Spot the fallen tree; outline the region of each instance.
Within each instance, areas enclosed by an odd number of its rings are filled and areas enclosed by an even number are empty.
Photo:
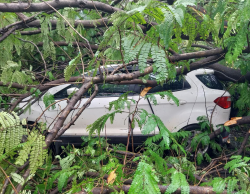
[[[25,157],[13,165],[25,166],[21,175],[12,174],[12,178],[6,177],[3,193],[12,179],[19,184],[14,186],[14,191],[21,192],[28,181],[34,181],[35,185],[33,189],[42,192],[51,191],[55,180],[60,181],[59,193],[67,186],[65,181],[70,180],[68,184],[76,186],[77,179],[83,181],[74,169],[73,169],[75,180],[69,178],[73,176],[68,170],[59,172],[54,180],[52,174],[46,172],[48,177],[52,180],[51,188],[47,189],[48,180],[42,179],[37,181],[31,178],[44,163],[46,156],[36,160],[31,160],[34,153],[45,153],[50,146],[72,125],[95,97],[98,91],[97,84],[103,83],[116,84],[139,84],[153,87],[172,80],[178,75],[184,75],[193,70],[201,68],[210,68],[214,70],[216,76],[225,81],[234,82],[235,86],[240,83],[244,83],[249,80],[248,56],[250,51],[249,46],[249,25],[248,0],[242,3],[236,2],[234,8],[229,1],[212,2],[197,5],[193,0],[178,1],[168,3],[155,1],[139,2],[135,3],[119,1],[108,2],[86,1],[73,1],[61,0],[57,1],[44,1],[37,3],[11,3],[5,2],[0,4],[1,23],[0,28],[0,66],[1,106],[10,113],[14,111],[21,113],[42,96],[43,92],[55,86],[70,83],[82,83],[82,87],[67,100],[67,105],[57,116],[53,127],[31,137],[32,132],[30,132],[26,144],[19,139],[15,141],[25,147],[34,138],[40,151],[35,151],[32,143],[26,150],[34,150]],[[189,175],[183,165],[166,168],[171,163],[160,154],[158,160],[163,162],[156,165],[156,161],[146,155],[140,155],[132,154],[138,157],[139,163],[132,163],[139,168],[143,164],[148,170],[154,174],[153,168],[158,170],[156,175],[151,177],[155,193],[168,191],[179,193],[184,190],[180,188],[183,183],[190,193],[214,193],[213,189],[218,189],[214,183],[213,187],[188,186]],[[11,118],[15,125],[11,122],[5,126],[0,136],[1,141],[0,154],[4,153],[4,157],[12,157],[11,149],[17,149],[18,153],[23,153],[25,149],[6,146],[10,140],[16,145],[13,136],[5,138],[5,134],[10,134],[8,125],[13,127],[20,125],[20,121],[10,114],[3,113],[3,118]],[[105,192],[109,193],[120,188],[98,183],[93,189],[93,193]],[[171,176],[173,180],[183,180],[174,187],[174,181],[167,182],[169,186],[156,186],[160,183],[156,176],[161,178],[160,171],[167,179]],[[82,106],[78,107],[82,95],[93,87],[95,91]],[[247,116],[237,120],[232,119],[230,125],[250,124],[250,120]],[[241,183],[236,180],[232,192],[238,189],[249,189],[239,184],[249,184],[246,180]],[[105,68],[111,64],[118,64],[118,67],[111,72],[106,72]],[[231,166],[230,172],[238,173],[240,181],[244,176],[238,169]],[[208,139],[212,140],[223,131],[219,130],[208,135]],[[123,167],[119,167],[124,173],[126,166],[128,151],[127,149],[123,161]],[[238,153],[241,154],[246,145],[249,134],[247,134]],[[147,75],[153,72],[157,74],[157,80],[148,80]],[[31,95],[24,107],[17,108],[19,103]],[[120,182],[121,189],[128,193],[130,187]],[[211,169],[220,164],[216,159],[209,164]],[[132,65],[140,68],[131,72],[127,71],[127,67]],[[231,178],[220,180],[223,185],[232,183]],[[172,143],[180,150],[184,147],[172,139]],[[183,159],[183,151],[174,150],[179,157]],[[69,122],[64,123],[72,112],[76,112]],[[93,70],[100,73],[89,76],[85,75]],[[76,163],[72,162],[67,168],[77,167]],[[44,111],[46,111],[56,102],[52,102]],[[168,148],[170,139],[164,139]],[[247,161],[237,158],[247,166]],[[163,170],[170,170],[168,175],[164,174]],[[159,156],[148,150],[155,158]],[[65,69],[60,68],[60,64],[64,64]],[[102,161],[101,166],[98,170],[105,166]],[[116,165],[120,166],[122,163],[117,161]],[[204,169],[204,173],[208,173],[209,169]],[[64,174],[64,178],[60,178],[60,173]],[[94,158],[100,162],[104,159]],[[141,176],[133,171],[136,177]],[[75,153],[74,157],[82,156]],[[42,115],[36,120],[36,124],[40,119]],[[110,167],[109,172],[115,169]],[[107,155],[111,153],[102,151]],[[223,60],[223,64],[217,63]],[[51,165],[45,168],[51,169]],[[11,99],[15,95],[15,100]],[[64,159],[59,159],[61,163]],[[162,184],[167,184],[162,180]]]

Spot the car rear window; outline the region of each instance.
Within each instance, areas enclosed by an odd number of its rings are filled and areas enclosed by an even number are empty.
[[[179,91],[189,89],[192,87],[190,85],[185,78],[177,76],[175,80],[167,81],[169,82],[162,84],[164,85],[159,85],[155,87],[148,91],[150,92],[147,93],[152,93],[164,91],[171,90],[172,92],[177,91]]]
[[[224,89],[223,86],[218,80],[215,75],[211,74],[202,74],[200,75],[196,75],[197,78],[207,87],[213,89],[223,90]]]

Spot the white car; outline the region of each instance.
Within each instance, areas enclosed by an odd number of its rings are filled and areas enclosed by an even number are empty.
[[[205,69],[199,69],[189,73],[181,79],[177,78],[175,81],[169,82],[161,86],[157,86],[151,89],[148,93],[152,93],[167,90],[171,90],[175,97],[179,98],[179,107],[173,101],[166,98],[162,99],[157,94],[156,97],[158,104],[154,105],[146,98],[139,100],[138,108],[146,109],[149,113],[153,113],[161,118],[166,127],[172,132],[176,132],[181,129],[188,130],[194,130],[199,127],[197,117],[205,115],[212,119],[211,122],[216,129],[216,125],[223,124],[229,120],[231,101],[230,94],[224,90],[222,85],[216,78],[213,70]],[[130,91],[134,91],[128,97],[137,101],[143,86],[133,84],[129,85],[99,84],[99,90],[97,95],[93,100],[90,105],[80,116],[76,122],[58,139],[62,142],[56,142],[57,146],[62,145],[66,145],[70,143],[78,144],[82,143],[81,136],[87,136],[86,127],[97,119],[105,114],[109,113],[108,107],[110,102],[118,99],[121,94]],[[129,124],[128,114],[135,109],[135,104],[132,103],[129,109],[127,108],[124,113],[116,114],[113,124],[108,120],[106,124],[106,128],[101,132],[101,136],[107,136],[114,143],[126,143],[126,139],[128,134]],[[55,100],[58,101],[68,97],[68,96],[78,85],[66,84],[50,88],[47,92],[54,95]],[[66,100],[57,103],[55,109],[50,109],[46,111],[41,118],[40,121],[46,122],[50,129],[54,126],[50,124],[67,104]],[[26,118],[30,122],[34,122],[46,108],[41,98],[31,106],[31,111],[21,115],[21,118]],[[149,135],[146,136],[141,134],[141,130],[137,124],[133,130],[133,138],[134,144],[141,144]],[[85,93],[78,107],[79,108],[84,104],[90,95]],[[64,124],[68,123],[73,115],[77,113],[77,110],[70,113]],[[160,131],[156,128],[154,132],[156,134]],[[229,134],[224,134],[225,139]]]

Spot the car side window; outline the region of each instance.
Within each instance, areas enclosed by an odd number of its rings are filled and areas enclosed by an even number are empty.
[[[70,87],[75,87],[72,85],[70,85],[65,88],[61,90],[54,94],[54,99],[57,100],[61,99],[68,98],[67,89],[72,88]]]
[[[97,96],[102,97],[106,96],[107,97],[111,97],[120,96],[120,95],[129,91],[130,91],[131,88],[130,85],[126,85],[110,84],[100,84],[98,85],[99,89]]]
[[[223,90],[223,86],[217,79],[215,75],[211,74],[204,74],[200,75],[196,75],[197,78],[207,87],[213,89]]]
[[[177,76],[175,80],[167,81],[169,82],[162,84],[164,85],[160,85],[156,86],[148,91],[148,93],[152,93],[159,92],[163,91],[170,90],[173,92],[183,90],[189,89],[191,88],[190,84],[183,78],[178,77]]]
[[[97,97],[119,97],[120,95],[129,91],[131,91],[133,92],[134,85],[125,85],[111,84],[105,83],[107,84],[98,84],[98,92],[96,96]],[[91,91],[89,91],[82,96],[86,97],[89,97],[93,92],[93,88],[91,88]]]
[[[119,97],[120,95],[129,91],[136,92],[134,91],[135,85],[133,84],[122,85],[114,84],[98,84],[98,92],[96,96],[97,97]],[[66,98],[68,97],[67,90],[68,89],[72,87],[76,87],[80,88],[81,86],[81,84],[73,84],[69,86],[60,91],[55,94],[54,95],[54,99],[57,100],[61,99]],[[90,97],[93,92],[93,88],[92,88],[84,94],[83,93],[83,97]]]

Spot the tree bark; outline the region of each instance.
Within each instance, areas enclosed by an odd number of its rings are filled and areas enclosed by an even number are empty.
[[[93,20],[75,20],[74,25],[76,28],[78,25],[82,25],[85,28],[98,28],[102,27],[111,26],[112,24],[109,19],[105,18],[101,19]],[[28,27],[30,28],[33,27],[39,27],[41,26],[41,22],[40,20],[36,20],[34,21],[29,23]],[[57,23],[57,20],[51,20],[50,22],[52,27],[56,27]],[[66,26],[68,24],[64,22]]]
[[[190,186],[190,194],[216,194],[216,192],[214,192],[212,187],[208,187],[194,186]],[[97,187],[93,189],[92,190],[93,194],[109,194],[113,192],[114,192],[114,190],[109,188],[103,188]],[[126,193],[128,193],[129,189],[130,189],[130,185],[123,185],[121,188],[116,186],[114,186],[115,190],[119,191],[118,192],[122,190]],[[164,194],[168,187],[169,186],[165,186],[159,185],[160,192]],[[181,194],[181,190],[180,188],[172,194]],[[227,191],[224,191],[220,194],[227,194]],[[84,192],[83,190],[82,192]]]
[[[214,70],[215,70],[215,74],[220,80],[224,81],[228,81],[241,83],[246,81],[250,81],[250,72],[247,72],[244,76],[239,69],[235,69],[227,67],[218,63],[215,63],[211,65],[208,67]]]
[[[228,121],[223,125],[226,126],[231,126],[238,125],[249,124],[250,122],[250,116],[247,116],[243,117],[235,117],[231,118],[232,119]]]
[[[84,9],[95,9],[108,13],[113,13],[116,11],[120,11],[120,9],[116,8],[104,3],[95,1],[85,1],[81,0],[77,1],[65,0],[61,0],[59,1],[47,1],[47,3],[57,9],[62,9],[68,7],[80,8]],[[47,4],[43,3],[31,3],[29,6],[29,3],[0,3],[0,12],[36,12],[52,10]]]
[[[95,89],[93,93],[89,98],[79,110],[75,115],[70,121],[70,122],[66,124],[63,128],[59,130],[56,136],[59,137],[72,125],[74,124],[74,123],[78,118],[91,102],[95,97],[98,91],[98,87],[99,86],[95,85]]]

